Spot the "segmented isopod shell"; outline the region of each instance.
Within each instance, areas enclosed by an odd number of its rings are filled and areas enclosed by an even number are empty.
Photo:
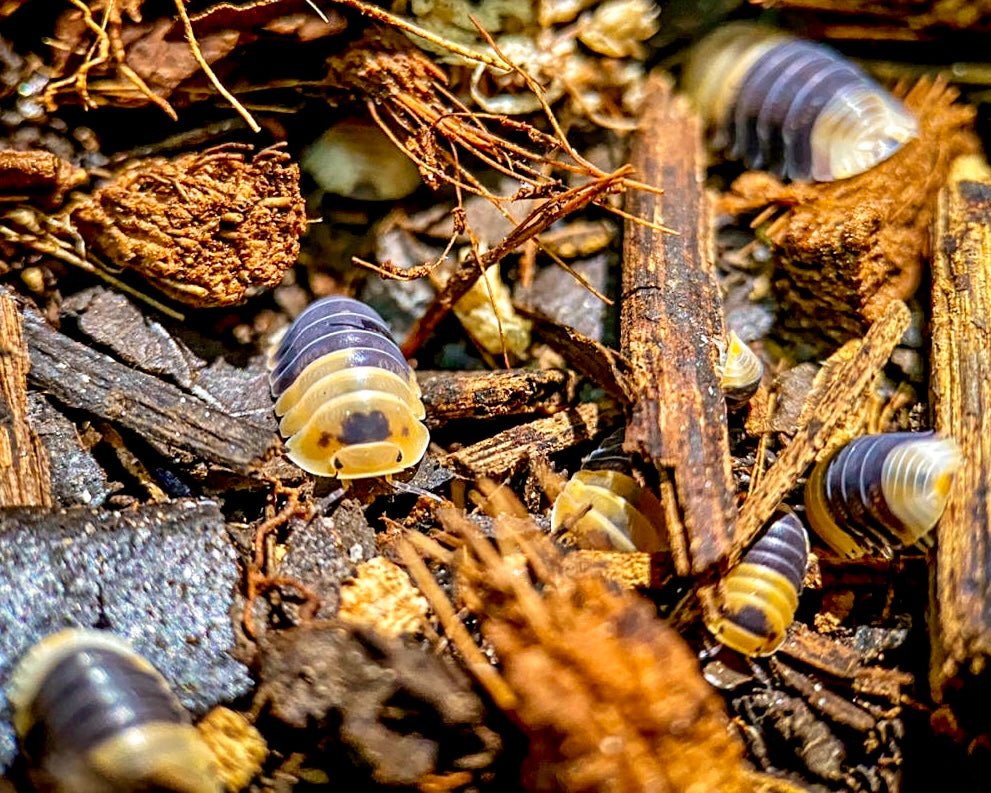
[[[889,557],[895,549],[915,545],[927,547],[932,543],[931,532],[944,511],[954,476],[961,463],[960,451],[952,439],[939,437],[932,433],[899,432],[864,436],[855,439],[830,458],[816,465],[806,484],[805,504],[810,524],[819,537],[839,555],[857,559],[874,550]]]
[[[729,334],[729,343],[721,363],[720,370],[721,384],[728,409],[733,410],[741,408],[753,397],[760,385],[764,368],[761,360],[732,330]]]
[[[847,59],[829,47],[751,23],[727,25],[700,42],[686,65],[684,87],[714,131],[716,147],[730,149],[730,156],[744,161],[749,168],[770,170],[777,175],[797,180],[833,181],[863,173],[894,154],[899,148],[918,134],[918,121],[901,103]]]
[[[720,583],[717,598],[717,612],[708,620],[708,628],[721,643],[747,656],[759,656],[773,654],[784,640],[787,629],[793,622],[802,588],[810,548],[808,535],[800,520],[790,512],[774,522]]]
[[[633,459],[622,451],[623,429],[610,436],[584,460],[582,468],[571,478],[554,503],[551,515],[552,530],[567,527],[584,549],[653,552],[667,549],[667,541],[660,503],[650,492],[642,487],[632,475]]]
[[[311,474],[347,479],[386,476],[411,467],[421,460],[429,442],[429,433],[421,422],[425,413],[415,375],[391,335],[386,323],[374,310],[355,299],[334,296],[311,303],[290,327],[270,357],[270,383],[281,434],[286,438],[289,459]]]
[[[221,786],[215,771],[213,756],[162,676],[121,639],[103,631],[70,629],[49,636],[31,648],[13,671],[7,691],[21,748],[32,765],[32,775],[42,789],[71,793],[127,793],[152,790],[179,793],[219,793]]]

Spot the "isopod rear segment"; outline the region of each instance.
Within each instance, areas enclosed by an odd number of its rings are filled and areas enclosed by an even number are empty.
[[[623,429],[608,437],[586,460],[555,500],[551,515],[552,530],[568,529],[582,547],[591,550],[643,551],[656,552],[668,547],[661,507],[657,499],[632,476],[633,461],[622,449]]]
[[[914,545],[926,547],[932,544],[931,532],[944,511],[955,474],[963,459],[953,439],[940,437],[932,433],[897,432],[863,436],[854,439],[829,458],[817,464],[808,478],[805,493],[805,505],[811,527],[822,540],[840,556],[855,559],[873,552],[890,557],[895,550]]]
[[[174,793],[218,793],[221,789],[212,754],[162,676],[122,640],[107,632],[70,628],[47,637],[30,649],[12,673],[7,691],[21,748],[30,763],[32,778],[41,789],[70,793],[134,793],[151,790]]]
[[[729,340],[725,353],[721,357],[719,369],[721,386],[729,410],[738,410],[747,404],[757,391],[761,383],[764,369],[762,361],[732,330],[729,334]]]
[[[415,375],[390,334],[387,324],[374,310],[355,299],[334,296],[314,302],[294,321],[270,357],[270,385],[290,459],[311,474],[349,479],[392,475],[416,464],[424,456],[430,435],[421,421],[425,413]]]
[[[747,656],[760,656],[773,654],[783,642],[797,609],[810,550],[808,534],[796,515],[789,513],[775,521],[718,585],[714,614],[707,616],[707,627],[719,642]]]
[[[697,44],[686,65],[683,84],[714,133],[713,144],[753,168],[770,170],[777,175],[797,180],[833,181],[863,173],[891,156],[918,134],[918,122],[905,106],[854,64],[831,48],[752,23],[735,23],[722,28]]]

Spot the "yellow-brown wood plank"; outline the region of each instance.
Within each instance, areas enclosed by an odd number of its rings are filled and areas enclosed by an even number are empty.
[[[668,525],[678,574],[698,573],[723,560],[731,545],[735,511],[725,405],[716,369],[724,333],[722,303],[713,263],[708,203],[703,183],[705,159],[700,120],[660,77],[649,81],[643,117],[634,140],[632,162],[639,180],[664,189],[663,195],[640,191],[628,193],[627,211],[635,217],[675,230],[672,234],[628,220],[625,229],[621,326],[622,352],[633,368],[627,384],[633,399],[624,449],[642,454],[673,481],[673,487],[660,489],[672,525]]]
[[[20,312],[14,300],[7,294],[0,292],[0,507],[33,506],[51,506],[51,491],[47,451],[28,423],[27,414],[27,376],[30,365],[30,358],[23,338]]]
[[[933,230],[934,247],[932,301],[932,401],[935,429],[957,439],[965,461],[954,482],[947,508],[937,528],[936,617],[934,625],[932,674],[935,691],[945,693],[949,684],[985,670],[991,654],[991,409],[991,170],[981,158],[967,157],[955,161],[949,182],[940,195]]]

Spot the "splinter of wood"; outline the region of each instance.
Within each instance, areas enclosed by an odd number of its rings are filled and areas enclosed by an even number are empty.
[[[947,507],[937,528],[936,598],[931,675],[935,694],[950,697],[952,689],[972,687],[978,691],[987,691],[987,669],[991,654],[991,561],[987,555],[991,536],[991,302],[991,274],[988,269],[991,247],[991,168],[979,157],[963,157],[954,162],[949,182],[939,196],[933,231],[931,388],[935,430],[954,438],[961,448],[963,463],[953,482]],[[968,677],[983,674],[985,682],[974,685]]]
[[[683,525],[668,526],[678,574],[700,573],[724,558],[733,541],[734,500],[726,412],[716,367],[724,334],[722,305],[711,253],[711,232],[703,179],[705,159],[700,121],[659,77],[650,82],[644,104],[646,110],[634,142],[632,160],[639,179],[663,189],[665,193],[629,192],[627,209],[632,217],[676,229],[676,234],[664,233],[630,219],[625,226],[621,328],[622,351],[632,367],[627,389],[634,395],[624,448],[651,460],[674,484],[660,491],[668,515]]]
[[[23,337],[19,308],[8,294],[0,292],[0,508],[24,506],[51,506],[51,489],[47,451],[29,424],[27,417],[27,377],[30,361]]]

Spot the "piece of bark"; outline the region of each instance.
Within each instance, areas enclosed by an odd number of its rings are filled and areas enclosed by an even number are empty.
[[[537,275],[532,286],[528,288],[517,283],[514,289],[514,301],[518,306],[539,312],[562,324],[570,327],[579,333],[601,342],[606,334],[606,319],[611,308],[561,267],[553,266],[542,269]],[[607,252],[576,263],[571,267],[601,293],[609,294],[608,281],[611,269],[615,273],[615,253]],[[571,226],[564,226],[563,231],[570,232]],[[570,235],[564,239],[572,240]]]
[[[835,182],[783,185],[768,174],[750,170],[733,183],[732,192],[720,198],[720,210],[732,213],[763,211],[761,217],[778,216],[761,231],[774,247],[781,263],[775,274],[774,286],[779,302],[779,329],[800,334],[803,340],[826,348],[860,336],[892,300],[905,300],[915,292],[930,251],[930,224],[937,194],[955,157],[979,150],[980,144],[973,130],[974,107],[955,103],[958,93],[941,79],[924,78],[905,95],[905,106],[919,118],[919,135],[884,162],[862,174]]]
[[[636,589],[659,589],[674,573],[669,553],[626,552],[587,550],[578,550],[564,556],[562,560],[562,569],[570,575],[583,575],[595,572],[625,588]]]
[[[34,150],[24,151],[0,150],[0,200],[5,202],[30,201],[45,207],[58,206],[67,192],[84,184],[88,178],[86,172],[50,152]]]
[[[417,371],[417,379],[422,391],[422,399],[427,411],[426,424],[436,428],[456,419],[478,419],[509,415],[542,414],[549,415],[557,412],[574,401],[577,378],[573,372],[562,370],[520,370],[483,372]]]
[[[862,413],[864,402],[870,399],[870,386],[887,361],[910,323],[910,312],[902,301],[892,301],[868,332],[856,353],[842,364],[830,368],[822,384],[815,407],[805,411],[809,421],[800,427],[740,510],[733,547],[728,556],[728,564],[733,565],[771,517],[783,499],[797,484],[799,479],[821,450],[827,446],[836,432],[845,428],[847,417]]]
[[[73,340],[53,329],[38,315],[28,311],[24,319],[24,330],[31,356],[31,381],[68,407],[79,409],[135,432],[164,454],[183,463],[209,463],[244,474],[251,473],[276,441],[268,429],[233,417],[171,384],[145,373],[132,369]]]
[[[914,681],[913,676],[900,670],[866,665],[863,660],[863,653],[860,648],[815,632],[804,624],[797,622],[791,626],[779,653],[841,680],[848,681],[854,691],[883,698],[894,704],[901,702],[903,688],[910,687]]]
[[[603,389],[612,396],[625,402],[631,401],[632,397],[628,391],[627,379],[630,368],[629,363],[616,351],[571,327],[532,309],[519,308],[520,313],[531,320],[534,333],[561,354],[570,365],[597,386]]]
[[[608,408],[604,409],[595,403],[583,403],[574,408],[503,431],[487,439],[447,455],[442,461],[464,475],[472,477],[501,477],[516,473],[530,459],[543,458],[599,436],[617,420],[618,414]]]
[[[45,447],[28,422],[27,375],[31,363],[22,333],[20,311],[13,298],[0,291],[0,507],[31,506],[51,506],[51,488],[48,457]]]
[[[236,643],[231,616],[241,575],[218,503],[206,500],[184,499],[122,511],[86,508],[51,510],[30,508],[0,511],[0,626],[0,686],[6,686],[12,668],[32,644],[65,627],[104,628],[124,638],[164,675],[183,704],[199,715],[219,703],[233,700],[253,688],[249,670],[232,656]],[[16,748],[6,698],[0,698],[0,773],[12,759]]]
[[[818,712],[837,722],[860,732],[866,732],[875,726],[876,720],[870,713],[825,687],[818,681],[784,664],[780,659],[772,657],[769,662],[773,671],[783,683],[803,696],[808,703]]]
[[[732,546],[735,509],[725,403],[716,369],[724,334],[722,304],[713,262],[710,216],[704,188],[705,155],[701,122],[681,97],[674,97],[668,82],[658,77],[648,84],[644,115],[633,145],[632,161],[640,180],[663,189],[665,193],[630,192],[627,207],[631,216],[673,228],[678,233],[665,233],[630,220],[626,223],[623,266],[622,351],[633,367],[628,388],[634,395],[623,449],[643,456],[671,475],[678,505],[665,504],[667,514],[679,513],[681,526],[669,526],[672,549],[679,574],[698,573],[721,561]],[[661,490],[662,501],[669,501],[666,492]]]
[[[932,681],[937,695],[960,695],[958,688],[976,687],[977,691],[987,691],[987,666],[991,656],[991,562],[987,553],[991,535],[991,377],[991,278],[987,264],[991,251],[991,170],[982,158],[970,157],[955,162],[949,183],[941,193],[933,231],[935,253],[932,268],[932,401],[936,430],[954,438],[961,447],[963,464],[955,477],[947,507],[937,528],[936,613],[933,641]],[[974,685],[979,676],[985,681]]]
[[[51,482],[51,493],[54,506],[65,508],[75,506],[101,506],[113,491],[108,482],[107,475],[82,440],[76,426],[53,406],[42,394],[31,392],[28,396],[28,414],[30,422],[48,453]]]

